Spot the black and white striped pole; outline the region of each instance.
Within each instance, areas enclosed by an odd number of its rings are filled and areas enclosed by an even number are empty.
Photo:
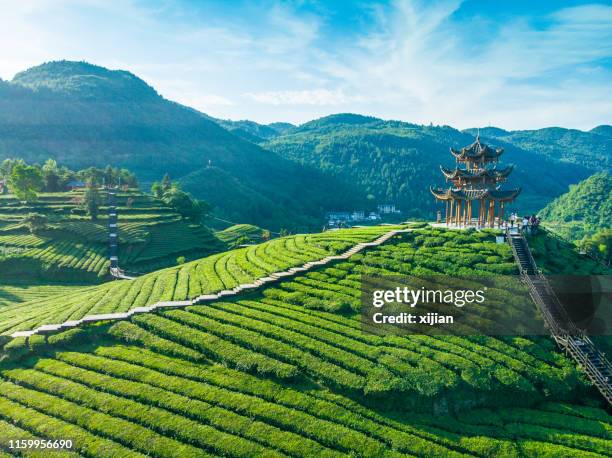
[[[116,200],[115,202],[116,192],[115,188],[108,186],[108,203],[109,213],[108,217],[109,223],[109,255],[111,272],[118,271],[118,238],[117,215]]]

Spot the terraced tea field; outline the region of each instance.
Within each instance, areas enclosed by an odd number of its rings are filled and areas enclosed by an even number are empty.
[[[81,318],[86,315],[118,312],[163,301],[191,299],[200,295],[232,288],[241,283],[249,283],[272,272],[280,271],[344,251],[357,243],[371,240],[389,231],[391,227],[385,226],[355,230],[331,231],[319,234],[291,236],[272,240],[262,244],[224,252],[179,266],[154,272],[131,281],[112,282],[57,298],[53,297],[7,306],[0,310],[0,333],[7,333],[34,328],[42,324],[52,324]]]
[[[237,224],[220,231],[215,234],[220,240],[230,245],[234,245],[238,243],[258,243],[262,241],[263,231],[262,229],[256,226],[248,224]]]
[[[82,192],[75,191],[65,193],[41,194],[37,203],[25,205],[8,196],[0,196],[0,281],[22,279],[25,275],[42,283],[57,282],[98,283],[109,278],[107,211],[105,193],[100,191],[103,203],[98,221],[92,221],[85,215],[81,204]],[[183,256],[189,259],[196,259],[226,249],[226,243],[220,240],[206,227],[183,220],[161,201],[136,191],[125,191],[118,194],[119,229],[118,233],[119,251],[122,267],[137,272],[146,272],[176,264],[177,257]],[[45,215],[49,221],[46,229],[33,236],[22,221],[26,215],[33,212]]]
[[[12,304],[33,300],[39,300],[53,296],[57,296],[72,293],[70,292],[82,291],[84,285],[32,285],[27,282],[22,283],[0,284],[0,308]]]
[[[510,273],[515,269],[508,246],[493,243],[488,233],[471,234],[437,230],[424,230],[391,239],[388,243],[330,266],[299,276],[232,301],[142,315],[111,325],[99,325],[47,337],[33,336],[27,344],[18,338],[6,345],[11,357],[0,364],[0,438],[72,438],[77,446],[72,453],[85,456],[441,456],[520,457],[529,456],[599,457],[612,455],[612,417],[598,405],[599,400],[567,358],[557,352],[550,338],[381,336],[361,332],[359,317],[359,281],[361,273]],[[238,276],[264,272],[267,265],[287,265],[310,253],[317,256],[373,236],[374,228],[289,237],[202,260],[162,272],[174,272],[174,292],[182,281],[182,292],[239,281]],[[214,275],[204,268],[212,263]]]

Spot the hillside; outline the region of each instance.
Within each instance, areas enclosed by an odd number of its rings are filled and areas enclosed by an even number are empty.
[[[289,123],[278,122],[265,125],[248,120],[242,120],[238,121],[209,118],[235,135],[254,143],[261,143],[265,141],[281,135],[296,127]]]
[[[577,184],[570,186],[569,191],[559,197],[545,207],[540,213],[546,225],[567,238],[577,241],[592,235],[598,231],[612,228],[612,174],[603,172],[591,176]]]
[[[236,299],[136,316],[129,321],[96,325],[61,334],[13,340],[5,346],[10,358],[0,363],[0,433],[5,437],[73,438],[77,454],[120,456],[372,456],[518,457],[534,456],[599,457],[612,455],[612,420],[576,369],[547,337],[423,336],[379,336],[363,332],[359,318],[361,273],[404,274],[423,272],[454,274],[511,273],[516,272],[509,246],[496,244],[492,232],[461,232],[414,228],[413,232],[392,238],[388,243],[329,266],[297,276]],[[310,251],[327,236],[334,247],[349,246],[364,237],[362,228],[301,237],[294,236],[266,243],[236,264],[216,263],[220,279],[247,274],[264,263],[289,262],[278,257],[295,253],[294,245]],[[188,277],[178,272],[179,282],[201,288],[199,280],[216,278],[201,263],[194,263]]]
[[[41,193],[35,203],[25,204],[18,201],[11,195],[0,196],[0,283],[96,283],[109,279],[108,242],[108,222],[105,191],[101,191],[101,213],[96,222],[86,215],[82,205],[83,190],[61,193]],[[207,227],[186,221],[162,201],[134,190],[120,192],[117,197],[119,224],[119,255],[121,266],[130,271],[144,272],[175,264],[178,256],[192,259],[225,249],[226,243],[217,238]],[[30,213],[45,215],[47,220],[46,226],[32,235],[24,219]]]
[[[262,244],[226,251],[177,266],[155,271],[131,281],[116,281],[58,296],[44,297],[27,302],[10,304],[0,309],[0,334],[32,329],[44,323],[60,323],[90,315],[127,311],[135,307],[151,305],[159,301],[180,301],[231,288],[243,283],[250,283],[273,272],[280,271],[344,251],[359,242],[369,241],[391,229],[385,226],[346,231],[329,231],[324,233],[292,236],[274,239]]]
[[[286,123],[259,124],[247,120],[239,121],[219,120],[163,98],[140,78],[126,71],[112,70],[82,62],[59,61],[47,63],[17,74],[11,81],[0,81],[0,158],[21,157],[29,162],[41,162],[50,157],[73,168],[113,164],[133,170],[145,187],[167,173],[188,192],[211,203],[215,214],[230,221],[253,224],[277,231],[283,228],[296,232],[319,229],[326,210],[371,209],[382,203],[396,204],[408,216],[431,217],[437,208],[427,192],[430,185],[440,183],[439,164],[451,165],[448,148],[467,145],[474,139],[470,134],[447,127],[424,126],[347,114],[334,115],[296,127]],[[563,192],[567,186],[609,166],[610,140],[606,126],[600,126],[588,132],[547,129],[512,133],[497,129],[482,129],[487,141],[506,148],[505,161],[517,165],[512,182],[524,187],[520,205],[521,212],[535,212]]]
[[[499,141],[535,153],[552,160],[583,166],[594,172],[612,170],[612,137],[610,133],[612,126],[601,125],[587,132],[557,127],[546,128],[534,130],[506,131],[502,129],[488,127],[479,129],[481,136],[486,139]],[[475,136],[477,129],[467,129],[466,132]]]
[[[313,166],[339,177],[348,177],[365,188],[365,192],[372,196],[372,201],[380,203],[387,202],[396,204],[410,217],[432,217],[437,207],[428,186],[444,183],[439,165],[455,166],[448,147],[462,147],[470,144],[475,140],[472,136],[447,126],[425,126],[349,114],[339,114],[308,122],[277,137],[262,145],[283,156],[299,163]],[[568,185],[589,175],[586,168],[553,160],[533,152],[518,148],[510,144],[498,145],[495,141],[493,145],[504,146],[506,151],[502,158],[502,162],[515,164],[516,168],[510,178],[510,185],[524,188],[516,207],[522,212],[536,211],[555,197],[564,192]]]
[[[245,244],[263,242],[265,235],[265,231],[262,229],[256,226],[245,224],[237,224],[229,227],[221,231],[215,233],[216,237],[230,246]],[[268,239],[270,234],[268,232]]]
[[[59,61],[47,63],[19,73],[10,81],[0,81],[0,160],[9,157],[20,157],[29,162],[42,162],[50,157],[72,168],[113,165],[128,168],[139,176],[140,181],[146,185],[161,178],[167,171],[173,180],[178,180],[186,191],[213,204],[215,213],[230,220],[260,225],[274,230],[319,227],[324,210],[343,204],[356,205],[366,197],[349,186],[326,177],[318,171],[299,166],[230,133],[201,113],[163,98],[140,78],[126,71],[114,71],[82,62]],[[325,190],[331,188],[337,191],[331,194]]]

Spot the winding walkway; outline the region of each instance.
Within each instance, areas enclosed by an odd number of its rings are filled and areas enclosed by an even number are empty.
[[[328,256],[317,261],[308,262],[298,267],[294,267],[285,271],[275,272],[247,284],[241,284],[232,289],[219,291],[218,293],[201,295],[191,300],[158,302],[148,306],[136,307],[126,312],[94,315],[88,315],[78,320],[72,320],[57,324],[46,324],[31,330],[19,331],[9,335],[14,338],[21,337],[28,338],[36,334],[51,334],[77,327],[84,324],[101,321],[117,321],[129,319],[133,315],[153,312],[158,309],[175,308],[182,308],[194,305],[199,305],[220,299],[235,296],[244,291],[257,289],[263,286],[330,263],[334,261],[345,260],[365,249],[383,244],[395,235],[409,232],[413,229],[397,229],[388,232],[371,242],[363,242],[357,244],[342,254]]]

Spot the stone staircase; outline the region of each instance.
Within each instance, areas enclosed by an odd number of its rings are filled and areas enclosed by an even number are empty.
[[[46,324],[31,330],[17,331],[9,336],[13,338],[22,337],[26,339],[33,335],[38,334],[46,335],[56,333],[88,323],[100,321],[115,321],[126,320],[136,314],[149,313],[157,309],[174,308],[183,308],[189,306],[203,304],[220,299],[234,296],[244,291],[257,289],[267,284],[279,281],[284,278],[293,276],[298,273],[307,271],[334,261],[345,260],[366,248],[381,245],[394,236],[411,231],[411,229],[397,229],[388,232],[371,242],[359,243],[342,254],[328,256],[320,260],[308,262],[301,266],[289,268],[289,270],[271,273],[248,284],[241,284],[231,289],[199,296],[191,300],[159,302],[148,306],[133,308],[126,312],[94,315],[89,315],[79,319],[56,324]]]
[[[528,286],[530,294],[544,319],[545,323],[557,345],[579,365],[592,383],[606,400],[609,406],[612,406],[612,365],[603,352],[599,350],[588,336],[574,325],[549,283],[539,270],[532,255],[527,242],[521,233],[507,233],[507,240],[512,249],[515,260],[519,268],[523,282]]]

